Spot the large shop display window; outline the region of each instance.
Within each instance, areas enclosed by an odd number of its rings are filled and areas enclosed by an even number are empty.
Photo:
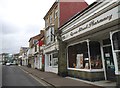
[[[120,31],[116,32],[112,35],[113,46],[114,50],[114,51],[116,54],[117,59],[118,63],[118,68],[120,71]]]
[[[71,45],[68,49],[68,53],[69,67],[70,68],[84,69],[84,68],[88,69],[89,67],[89,62],[88,55],[88,51],[87,42],[82,42],[84,43],[80,43],[76,45],[72,46]]]
[[[49,54],[49,66],[56,67],[58,66],[58,53],[51,53],[53,54]]]
[[[68,66],[69,68],[84,69],[101,69],[102,67],[102,62],[101,57],[100,46],[99,42],[93,41],[89,41],[91,42],[84,42],[71,46],[68,47]]]
[[[90,41],[89,44],[90,42],[89,46],[90,44],[89,48],[90,46],[90,54],[91,68],[94,69],[101,69],[102,67],[102,63],[101,54],[100,47],[100,43],[95,41]]]

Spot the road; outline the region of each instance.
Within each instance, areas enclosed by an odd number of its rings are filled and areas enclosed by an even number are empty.
[[[2,84],[2,65],[0,63],[0,88],[1,88]]]
[[[2,66],[2,86],[42,86],[40,87],[44,86],[41,84],[32,77],[19,68],[20,67],[14,66]]]

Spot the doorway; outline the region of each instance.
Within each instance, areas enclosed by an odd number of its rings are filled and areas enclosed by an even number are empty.
[[[106,75],[107,80],[114,81],[115,81],[115,69],[114,62],[113,58],[112,49],[111,45],[109,45],[104,47],[103,48],[104,59],[105,63]]]

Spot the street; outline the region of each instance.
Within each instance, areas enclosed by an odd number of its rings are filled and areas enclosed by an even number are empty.
[[[41,84],[29,75],[20,69],[19,67],[15,66],[2,66],[2,86],[40,86],[40,87],[44,85]]]
[[[2,65],[0,63],[0,88],[2,85]]]

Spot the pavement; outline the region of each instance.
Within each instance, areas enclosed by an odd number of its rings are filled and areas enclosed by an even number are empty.
[[[96,85],[92,84],[79,80],[75,80],[71,78],[67,77],[62,77],[54,73],[48,72],[44,72],[33,68],[29,68],[25,66],[19,66],[19,68],[25,71],[30,74],[31,74],[36,77],[40,79],[41,80],[42,80],[51,85],[51,86],[56,88],[57,87],[80,87],[78,88],[82,87],[80,88],[84,87],[97,88],[103,88],[103,87]]]

